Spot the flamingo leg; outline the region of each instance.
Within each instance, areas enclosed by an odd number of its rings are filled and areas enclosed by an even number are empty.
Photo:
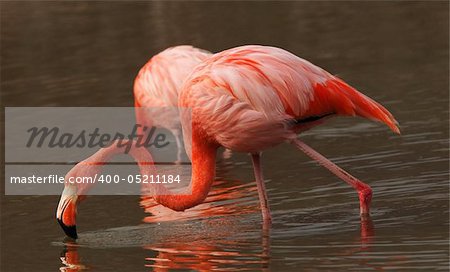
[[[313,149],[307,145],[303,141],[296,139],[291,142],[298,148],[314,160],[326,168],[334,174],[339,177],[355,189],[358,193],[359,198],[360,202],[360,212],[361,216],[368,216],[370,211],[370,206],[372,195],[372,190],[370,186],[364,183],[347,172],[329,160]]]
[[[254,171],[258,192],[261,210],[264,223],[266,225],[271,223],[271,216],[270,209],[268,204],[268,200],[262,173],[262,169],[260,159],[260,154],[252,154],[252,160]]]

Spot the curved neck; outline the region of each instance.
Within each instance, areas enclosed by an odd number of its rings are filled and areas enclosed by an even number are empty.
[[[209,192],[215,176],[215,164],[217,145],[202,141],[202,137],[196,137],[193,134],[192,143],[192,173],[190,186],[180,191],[173,192],[168,189],[162,184],[149,184],[144,188],[144,192],[151,194],[158,203],[171,209],[178,211],[182,211],[202,203],[207,196]],[[98,172],[105,163],[109,161],[116,155],[125,153],[125,147],[120,146],[115,142],[111,145],[101,149],[96,153],[76,166],[70,173],[77,173],[78,167],[97,166],[96,172]],[[138,164],[141,175],[155,175],[156,171],[152,157],[145,147],[136,147],[134,140],[128,153]]]
[[[218,147],[216,144],[212,144],[202,140],[201,137],[196,137],[193,134],[192,141],[192,173],[190,187],[174,194],[169,192],[165,189],[167,193],[160,192],[154,197],[157,202],[164,206],[176,211],[183,211],[186,209],[196,206],[204,201],[208,194],[215,177],[215,168],[216,152]]]

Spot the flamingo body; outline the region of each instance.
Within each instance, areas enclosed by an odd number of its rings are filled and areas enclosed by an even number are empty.
[[[356,90],[338,78],[317,66],[280,48],[253,45],[239,47],[221,52],[208,59],[196,68],[186,81],[180,94],[180,106],[193,109],[193,122],[198,130],[202,130],[210,140],[230,149],[243,152],[256,153],[286,140],[295,138],[297,133],[308,129],[320,123],[322,118],[340,115],[360,116],[386,123],[393,131],[398,132],[395,119],[384,107]],[[191,142],[188,138],[185,143]]]

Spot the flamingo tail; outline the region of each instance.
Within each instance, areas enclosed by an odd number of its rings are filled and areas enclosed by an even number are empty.
[[[393,132],[400,134],[400,131],[398,127],[398,123],[390,112],[384,107],[377,102],[361,93],[338,78],[334,77],[321,84],[316,84],[314,89],[316,98],[313,104],[313,108],[328,108],[326,109],[339,115],[355,116],[355,115],[386,124]]]

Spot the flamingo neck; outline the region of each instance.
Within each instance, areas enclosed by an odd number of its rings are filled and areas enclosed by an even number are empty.
[[[192,173],[190,186],[180,191],[173,192],[168,189],[162,184],[152,184],[147,187],[143,188],[143,192],[152,195],[157,202],[164,206],[177,211],[182,211],[202,203],[207,196],[215,176],[215,164],[217,145],[204,140],[204,138],[193,135],[192,140]],[[76,175],[80,169],[83,174],[89,173],[93,175],[96,173],[101,172],[101,168],[116,155],[125,153],[125,148],[118,146],[117,142],[105,148],[101,149],[96,153],[76,166],[68,175]],[[141,175],[154,175],[156,172],[152,157],[146,148],[140,147],[136,147],[134,141],[128,154],[138,163]],[[79,188],[78,192],[86,192],[89,188]]]
[[[176,194],[163,194],[159,193],[155,198],[156,201],[162,205],[177,211],[183,211],[186,209],[196,206],[204,201],[208,194],[215,177],[215,167],[216,153],[218,146],[215,144],[204,140],[203,138],[196,135],[192,135],[192,157],[191,155],[192,163],[192,173],[190,186],[181,192],[177,192]]]

